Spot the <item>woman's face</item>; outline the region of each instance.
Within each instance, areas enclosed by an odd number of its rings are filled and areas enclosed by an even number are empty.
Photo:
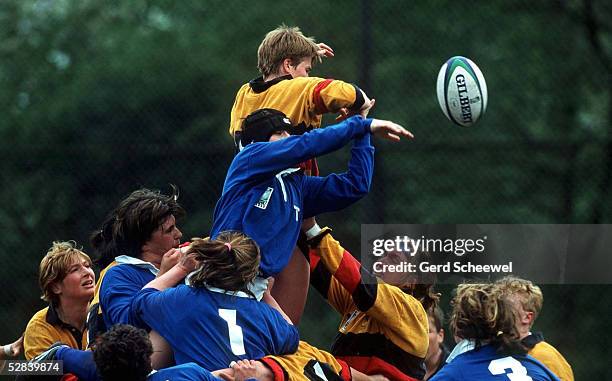
[[[174,216],[170,215],[157,230],[153,232],[150,239],[143,246],[143,251],[149,251],[158,255],[161,262],[161,257],[168,251],[173,248],[177,248],[179,246],[182,233],[176,225],[176,220]]]
[[[429,316],[428,318],[429,324],[429,330],[428,334],[429,338],[429,345],[427,354],[426,359],[431,357],[440,351],[441,351],[440,346],[444,339],[444,330],[437,331],[436,325],[433,317]]]
[[[60,300],[82,300],[87,301],[93,298],[95,287],[95,274],[89,262],[84,258],[77,256],[69,267],[66,275],[63,280],[55,285],[54,292],[59,295]]]

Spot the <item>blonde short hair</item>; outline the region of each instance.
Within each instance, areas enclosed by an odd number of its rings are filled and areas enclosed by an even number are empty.
[[[502,293],[513,299],[514,296],[518,297],[518,300],[521,304],[524,310],[530,312],[534,313],[534,320],[536,319],[542,309],[543,301],[543,295],[540,287],[527,280],[512,276],[508,276],[498,280],[495,284],[500,288]]]
[[[67,276],[70,266],[77,260],[86,260],[91,266],[92,262],[89,256],[82,251],[76,248],[76,243],[72,241],[63,242],[55,241],[45,256],[40,263],[39,272],[39,284],[42,291],[42,299],[50,303],[58,304],[59,300],[58,295],[53,292],[53,284],[60,282]]]
[[[269,32],[262,41],[258,49],[258,68],[264,77],[278,73],[279,67],[283,60],[287,58],[291,59],[294,65],[299,64],[303,59],[310,58],[317,58],[318,47],[313,37],[305,37],[298,27],[289,27],[284,24]]]

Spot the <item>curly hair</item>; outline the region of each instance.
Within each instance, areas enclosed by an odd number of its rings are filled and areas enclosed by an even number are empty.
[[[535,321],[542,308],[543,302],[543,295],[540,287],[527,280],[513,276],[506,276],[496,281],[495,283],[500,289],[502,293],[513,301],[520,303],[525,311],[533,312],[534,316],[533,320]]]
[[[41,261],[39,268],[39,285],[43,293],[41,298],[47,302],[57,305],[59,301],[59,297],[52,290],[54,284],[63,280],[68,273],[70,267],[77,261],[81,264],[81,260],[85,260],[90,266],[92,263],[90,257],[82,251],[76,248],[76,244],[73,240],[64,242],[56,241],[48,251]]]
[[[227,291],[242,291],[251,294],[247,287],[255,278],[259,272],[260,254],[259,247],[252,239],[240,232],[226,231],[220,233],[215,239],[203,238],[193,239],[186,254],[193,254],[195,260],[200,262],[196,272],[189,278],[193,287],[203,287],[207,285],[220,288]]]
[[[501,352],[510,353],[526,353],[526,349],[521,342],[519,333],[515,325],[516,317],[511,303],[495,284],[461,284],[457,287],[456,294],[451,302],[453,309],[450,320],[450,326],[454,335],[463,339],[475,340],[476,347],[489,343],[498,345]]]
[[[134,257],[140,258],[142,246],[150,239],[152,234],[163,224],[166,219],[172,215],[177,219],[185,215],[185,211],[178,203],[178,189],[172,185],[172,195],[165,195],[157,191],[146,189],[140,189],[133,192],[119,204],[117,208],[108,215],[103,223],[101,228],[93,233],[89,239],[97,255],[95,261],[102,269],[112,262],[116,256],[124,254]]]
[[[148,375],[152,370],[150,357],[153,353],[153,348],[146,331],[129,325],[121,324],[117,324],[108,331],[99,337],[93,353],[98,372],[102,379],[106,381],[115,380],[122,380],[145,381]]]

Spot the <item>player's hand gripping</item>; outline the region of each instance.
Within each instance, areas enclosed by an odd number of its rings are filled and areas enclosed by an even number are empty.
[[[161,276],[177,264],[180,258],[180,250],[175,248],[169,250],[163,255],[160,266],[160,270],[157,276]]]
[[[258,374],[257,370],[258,370],[257,366],[258,362],[253,360],[238,360],[232,367],[234,371],[234,377],[235,381],[244,381],[248,379],[257,379]]]
[[[375,104],[375,99],[371,99],[361,90],[360,90],[364,99],[364,102],[358,112],[351,111],[347,108],[342,108],[338,110],[339,114],[335,119],[338,122],[347,119],[347,118],[357,114],[361,115],[364,118],[366,118],[369,112]]]
[[[196,255],[190,251],[188,246],[181,248],[180,249],[180,258],[177,264],[184,272],[188,274],[196,270],[201,263],[196,259]]]

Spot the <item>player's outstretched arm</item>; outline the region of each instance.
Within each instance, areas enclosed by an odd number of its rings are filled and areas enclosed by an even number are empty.
[[[369,121],[356,117],[328,127],[314,130],[299,136],[293,136],[272,142],[247,145],[236,157],[232,163],[228,172],[227,178],[235,176],[239,173],[248,173],[251,177],[263,174],[277,173],[281,170],[289,168],[307,160],[333,152],[341,148],[357,137],[367,135],[369,131]]]
[[[391,141],[400,141],[402,136],[410,139],[414,139],[414,135],[398,124],[390,121],[375,119],[373,119],[369,129],[373,135],[378,136]],[[364,92],[365,101],[359,112],[359,114],[366,119],[370,111],[375,105],[375,99],[368,99]]]
[[[410,132],[400,125],[390,121],[383,120],[377,119],[373,119],[370,127],[372,135],[395,142],[400,141],[402,137],[413,139],[414,135]]]

